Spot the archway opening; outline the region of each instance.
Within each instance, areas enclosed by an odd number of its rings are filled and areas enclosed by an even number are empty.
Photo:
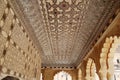
[[[10,76],[7,76],[4,78],[0,80],[20,80],[18,78]]]
[[[120,78],[120,43],[116,49],[113,62],[114,62],[114,80],[119,80]]]
[[[60,72],[56,74],[55,73],[54,80],[72,80],[72,79],[71,75],[66,72],[62,71]]]
[[[103,45],[102,52],[100,56],[101,57],[100,60],[100,66],[101,64],[100,72],[100,76],[102,80],[119,80],[120,78],[120,37],[114,36],[115,37],[106,38],[106,40],[104,44]]]

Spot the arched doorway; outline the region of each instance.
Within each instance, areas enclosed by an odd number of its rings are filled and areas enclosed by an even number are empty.
[[[113,58],[114,66],[114,80],[120,80],[120,44],[118,44],[117,48],[115,49],[114,60]]]
[[[7,76],[4,78],[0,80],[20,80],[18,78],[10,76]]]
[[[72,79],[71,75],[64,71],[62,71],[60,72],[56,74],[55,73],[54,80],[72,80]]]
[[[119,80],[120,78],[120,61],[119,63],[120,59],[120,37],[115,37],[117,36],[114,37],[106,38],[106,40],[104,44],[103,45],[102,52],[100,56],[100,66],[101,64],[100,72],[100,76],[102,80]]]

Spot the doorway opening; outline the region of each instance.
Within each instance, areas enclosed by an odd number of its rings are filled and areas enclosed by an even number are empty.
[[[55,73],[54,80],[72,80],[72,78],[70,74],[66,72],[62,71],[60,72],[56,74]]]

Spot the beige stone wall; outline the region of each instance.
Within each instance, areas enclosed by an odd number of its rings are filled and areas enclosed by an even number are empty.
[[[24,25],[16,16],[16,15],[11,7],[11,6],[7,0],[0,0],[0,74],[1,78],[8,75],[14,76],[20,78],[24,80],[33,80],[33,78],[38,78],[35,80],[39,80],[40,74],[41,64],[40,54],[36,48],[32,40],[29,35],[28,35]]]
[[[43,75],[43,80],[54,80],[54,75],[59,72],[61,71],[65,71],[66,72],[72,76],[72,80],[78,80],[78,70],[77,69],[69,70],[65,70],[53,69],[47,68],[49,69],[42,69],[42,71],[41,71]]]

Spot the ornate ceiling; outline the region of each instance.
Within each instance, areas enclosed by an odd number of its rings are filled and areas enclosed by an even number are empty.
[[[45,66],[72,66],[70,67],[76,66],[81,62],[86,54],[89,50],[99,34],[101,33],[104,28],[107,21],[110,17],[118,4],[119,0],[9,0],[13,6],[13,7],[18,15],[18,16],[27,26],[27,28],[29,32],[33,38],[39,49],[42,50],[42,65]]]

